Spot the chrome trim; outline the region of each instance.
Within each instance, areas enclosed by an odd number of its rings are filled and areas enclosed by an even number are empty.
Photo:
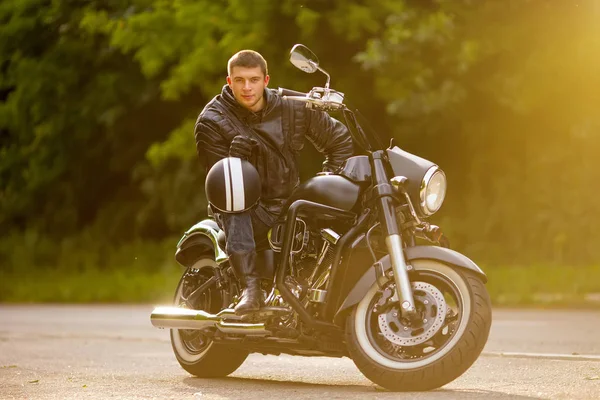
[[[237,334],[241,334],[255,336],[263,336],[270,335],[270,331],[266,331],[264,323],[241,323],[233,322],[219,321],[216,325],[219,330],[224,333]]]
[[[322,271],[326,273],[325,281],[328,278],[331,265],[324,265],[322,264],[325,258],[331,251],[331,243],[324,239],[323,247],[321,251],[321,255],[319,257],[317,261],[314,269],[308,280],[309,285],[314,288],[317,288],[321,286],[320,280],[323,279],[323,274],[319,275],[319,280],[315,282],[315,278],[316,278],[318,273]],[[325,268],[325,270],[322,269]]]
[[[215,255],[215,260],[218,265],[224,261],[228,260],[227,254],[219,247],[218,240],[218,235],[219,231],[210,226],[203,220],[191,227],[189,230],[185,232],[183,236],[177,244],[177,248],[180,248],[184,241],[193,236],[200,234],[207,236],[212,242],[214,247]]]
[[[219,314],[215,315],[199,310],[195,310],[177,307],[169,306],[165,307],[157,307],[152,311],[150,319],[153,326],[161,328],[188,329],[202,329],[215,326],[216,322],[220,321],[222,317],[228,316],[227,310],[222,310]]]
[[[294,229],[294,234],[292,237],[292,241],[295,241],[295,239],[300,232],[296,233],[297,225],[302,229],[302,237],[303,237],[300,249],[294,249],[292,242],[292,246],[291,255],[296,254],[302,251],[306,244],[308,232],[306,222],[300,218],[296,218]],[[273,229],[275,228],[270,228],[267,234],[267,238],[270,246],[273,251],[277,252],[281,252],[283,243],[283,239],[281,242],[281,246],[279,246],[273,242],[272,235],[273,237]],[[284,236],[286,225],[277,224],[276,226],[278,236]],[[302,223],[301,227],[298,223]],[[280,232],[283,231],[283,233]]]
[[[290,62],[297,68],[307,73],[313,73],[317,71],[319,63],[317,56],[307,47],[301,44],[295,44],[290,51]]]
[[[170,306],[166,307],[158,307],[153,310],[150,317],[152,325],[159,328],[182,329],[202,330],[208,328],[215,327],[220,331],[226,333],[260,336],[270,335],[270,331],[265,329],[264,323],[247,323],[241,322],[241,317],[235,314],[233,309],[225,309],[216,314],[211,314],[201,310],[195,310],[177,307]],[[234,321],[224,321],[225,318]]]
[[[404,176],[394,176],[394,177],[390,179],[390,183],[397,189],[399,190],[402,188],[404,188],[404,186],[408,180],[409,179]]]
[[[295,250],[292,242],[292,247],[291,254],[293,255],[301,252],[304,248],[307,243],[308,239],[307,236],[308,234],[306,222],[302,219],[297,217],[295,222],[294,229],[294,234],[292,238],[294,241],[297,236],[296,231],[296,225],[299,221],[304,226],[300,228],[302,228],[302,241],[301,246],[299,249]]]
[[[404,195],[407,201],[407,203],[409,207],[410,212],[413,218],[414,218],[418,225],[422,225],[423,223],[420,219],[412,203],[412,201],[408,193],[404,192]]]
[[[328,280],[330,275],[331,270],[331,266],[328,266],[326,270],[324,270],[314,282],[310,281],[309,282],[311,286],[311,289],[317,289],[321,287],[324,287]]]
[[[340,237],[340,235],[336,232],[329,228],[324,228],[326,229],[321,229],[321,236],[328,242],[335,245],[338,241]]]
[[[400,235],[394,234],[386,237],[385,241],[390,257],[392,266],[393,276],[396,286],[396,292],[399,296],[402,307],[409,315],[416,312],[415,304],[412,291],[411,283],[408,276],[406,262],[402,246]]]
[[[326,299],[327,294],[327,290],[313,289],[309,289],[308,291],[308,295],[309,301],[316,303],[324,303]]]
[[[331,81],[330,75],[327,71],[322,68],[317,64],[316,65],[317,69],[321,72],[326,75],[327,79],[325,86],[325,90],[328,91],[330,90],[330,79]]]
[[[275,228],[271,227],[268,232],[267,235],[268,241],[272,250],[275,252],[281,252],[282,247],[280,246],[275,245],[272,240],[273,230]],[[279,225],[275,225],[279,228],[277,229],[281,229],[283,228]]]
[[[320,266],[324,259],[331,245],[328,241],[325,240],[322,247],[319,258],[317,260],[316,265],[319,266]],[[316,271],[316,268],[315,270],[309,279],[309,283],[311,281]]]
[[[435,173],[439,171],[443,175],[446,182],[447,187],[447,181],[444,172],[436,165],[435,165],[428,169],[423,178],[421,185],[419,194],[420,198],[420,207],[422,211],[426,216],[431,216],[440,209],[433,211],[433,212],[426,207],[426,191],[429,184],[431,180]]]

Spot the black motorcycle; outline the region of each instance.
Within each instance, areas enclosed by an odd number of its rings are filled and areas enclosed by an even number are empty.
[[[176,290],[174,307],[157,307],[150,316],[153,326],[171,329],[172,346],[177,360],[186,371],[199,377],[223,377],[235,371],[250,353],[350,357],[368,379],[390,390],[412,391],[439,388],[463,374],[479,356],[487,340],[491,324],[491,304],[485,287],[486,275],[472,260],[451,249],[439,227],[430,224],[425,220],[439,210],[445,197],[446,179],[442,170],[434,163],[404,151],[392,144],[384,150],[375,134],[365,132],[354,113],[343,103],[344,94],[329,88],[329,75],[319,65],[317,57],[304,45],[295,45],[289,60],[298,68],[310,74],[318,70],[328,75],[325,88],[315,87],[307,94],[284,89],[279,89],[289,100],[306,102],[307,107],[341,114],[363,154],[350,157],[335,174],[321,173],[298,186],[285,207],[280,222],[269,231],[269,248],[257,254],[257,264],[263,277],[262,286],[266,296],[265,305],[256,313],[239,317],[232,310],[239,298],[240,286],[224,251],[225,235],[213,219],[203,220],[188,230],[177,245],[176,259],[186,269]]]

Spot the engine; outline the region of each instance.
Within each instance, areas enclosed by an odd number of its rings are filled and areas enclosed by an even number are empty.
[[[325,291],[335,252],[335,247],[340,235],[330,228],[310,229],[304,220],[298,218],[296,223],[290,260],[291,273],[286,278],[286,284],[293,294],[306,304],[311,303],[322,303],[325,299]],[[282,248],[276,245],[270,240],[273,250]]]

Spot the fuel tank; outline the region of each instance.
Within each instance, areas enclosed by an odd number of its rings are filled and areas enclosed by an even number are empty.
[[[312,177],[299,185],[293,192],[287,202],[284,208],[284,213],[294,201],[302,199],[349,211],[355,206],[359,198],[360,190],[359,185],[342,176],[332,174]]]

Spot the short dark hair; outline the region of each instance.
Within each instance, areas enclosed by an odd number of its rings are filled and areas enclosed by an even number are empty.
[[[267,62],[260,53],[252,50],[242,50],[233,55],[229,60],[227,66],[227,72],[230,77],[232,68],[237,66],[247,68],[251,68],[260,67],[264,75],[267,76],[268,74]]]

